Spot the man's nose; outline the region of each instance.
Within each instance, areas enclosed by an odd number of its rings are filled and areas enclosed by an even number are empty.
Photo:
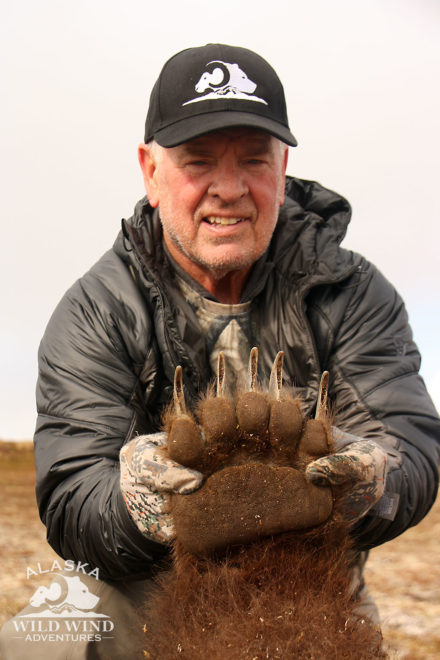
[[[239,164],[228,160],[217,167],[213,177],[213,181],[209,187],[208,192],[212,195],[220,199],[226,203],[232,203],[242,198],[250,191],[246,180],[245,173],[240,169]]]

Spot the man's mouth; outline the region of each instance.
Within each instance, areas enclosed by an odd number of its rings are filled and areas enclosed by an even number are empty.
[[[211,216],[207,216],[202,219],[212,225],[235,225],[245,220],[245,218],[239,217],[233,217]]]

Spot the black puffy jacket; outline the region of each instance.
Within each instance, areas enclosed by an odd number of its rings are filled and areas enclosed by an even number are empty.
[[[167,553],[166,548],[143,537],[129,516],[119,488],[119,450],[134,434],[158,431],[161,407],[169,401],[175,367],[182,364],[187,395],[193,399],[211,378],[205,347],[194,313],[173,284],[174,272],[163,250],[161,228],[157,215],[143,198],[109,252],[65,294],[51,318],[40,347],[37,396],[38,418],[35,440],[38,504],[51,546],[62,556],[100,568],[100,577],[115,578],[147,576],[156,561]],[[267,376],[277,350],[285,351],[284,375],[286,382],[296,386],[305,400],[308,411],[313,412],[321,372],[327,368],[331,376],[330,394],[336,413],[335,425],[356,435],[375,439],[389,453],[391,470],[387,482],[387,492],[400,494],[399,508],[393,520],[367,514],[354,530],[360,550],[386,542],[421,520],[434,501],[437,489],[440,446],[440,421],[418,373],[420,359],[401,299],[384,277],[365,258],[339,247],[351,215],[347,201],[317,184],[288,177],[286,200],[267,254],[254,267],[243,298],[253,300],[252,312],[260,354],[261,377]]]

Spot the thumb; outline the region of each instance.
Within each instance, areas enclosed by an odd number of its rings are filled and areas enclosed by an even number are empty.
[[[314,484],[320,486],[325,486],[332,485],[337,486],[349,483],[354,483],[363,480],[364,476],[364,466],[356,457],[345,454],[334,454],[328,456],[322,457],[310,463],[306,469],[306,477]]]
[[[172,492],[176,494],[185,495],[191,493],[200,487],[203,481],[203,475],[198,471],[176,464],[174,465],[170,465],[158,478],[155,484],[158,492]]]

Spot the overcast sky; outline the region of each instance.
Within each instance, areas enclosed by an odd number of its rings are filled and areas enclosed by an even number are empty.
[[[165,3],[136,0],[3,0],[0,16],[1,90],[1,183],[2,217],[0,271],[1,313],[0,336],[0,438],[9,439],[31,438],[35,421],[34,391],[37,372],[37,347],[49,317],[64,291],[112,245],[123,217],[128,217],[144,190],[135,152],[142,135],[149,92],[165,60],[183,48],[215,41],[248,47],[260,53],[274,66],[285,86],[291,128],[300,145],[290,153],[289,174],[318,181],[346,196],[353,206],[353,218],[344,246],[360,252],[379,266],[405,298],[415,336],[423,355],[422,372],[436,404],[440,408],[440,353],[437,329],[440,325],[440,230],[439,155],[440,1],[434,0],[226,0],[214,4],[199,0],[169,0]]]

